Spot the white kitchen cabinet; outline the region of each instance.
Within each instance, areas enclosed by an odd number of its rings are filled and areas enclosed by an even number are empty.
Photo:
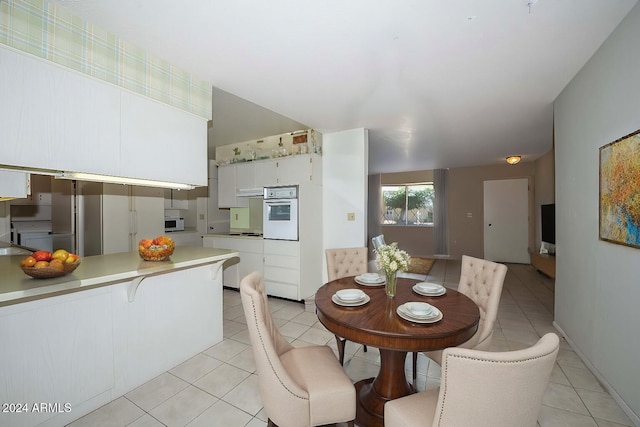
[[[261,187],[273,186],[296,185],[311,182],[321,185],[321,156],[314,154],[303,154],[293,156],[274,159],[263,160],[254,162],[255,166],[256,186]]]
[[[268,240],[264,240],[264,275],[265,287],[267,294],[271,295],[295,300],[299,300],[303,298],[300,294],[300,242],[296,241]]]
[[[232,260],[225,264],[225,268],[223,271],[223,282],[226,287],[239,288],[240,280],[252,272],[256,271],[263,275],[263,239],[250,237],[213,235],[205,235],[203,238],[203,246],[222,249],[229,249],[239,251],[239,263]]]
[[[163,103],[126,91],[121,92],[121,121],[120,172],[121,176],[186,183],[206,186],[208,177],[207,144],[207,127],[205,119]]]
[[[52,176],[32,174],[30,180],[31,193],[24,198],[16,199],[11,201],[11,205],[31,205],[50,206],[52,201],[51,187]]]
[[[263,187],[276,186],[278,185],[278,166],[280,159],[267,159],[254,162],[256,171],[255,173],[257,182],[261,184],[258,184]]]
[[[3,164],[26,167],[68,171],[78,171],[112,175],[119,175],[120,135],[120,88],[33,56],[0,45],[0,127],[3,133],[0,143]]]
[[[321,185],[322,175],[322,169],[321,156],[316,154],[305,154],[294,156],[225,165],[218,168],[218,207],[248,207],[248,200],[244,197],[237,197],[237,193],[249,190],[257,191],[264,187],[274,186],[295,185],[310,183]]]
[[[13,171],[0,171],[0,199],[4,197],[13,198],[21,198],[26,199],[30,190],[30,177],[28,173]]]
[[[137,242],[144,238],[154,238],[164,233],[164,193],[162,188],[133,186],[114,184],[103,184],[102,205],[102,253],[107,254],[137,250]]]
[[[236,169],[235,165],[218,166],[218,207],[221,208],[237,207],[236,192]]]
[[[4,134],[0,142],[0,150],[3,154],[2,164],[34,169],[81,172],[185,183],[201,186],[207,186],[207,121],[203,118],[40,58],[0,45],[0,127]]]
[[[247,162],[243,163],[239,163],[234,165],[236,169],[236,191],[241,190],[254,190],[258,186],[256,183],[255,162]]]
[[[284,158],[280,159],[278,162],[278,169],[277,173],[278,179],[278,185],[290,185],[311,182],[313,178],[313,160],[312,156],[307,154],[308,155],[302,155]],[[315,155],[319,161],[320,157]]]

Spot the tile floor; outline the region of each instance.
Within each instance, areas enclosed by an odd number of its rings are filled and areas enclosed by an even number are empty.
[[[170,426],[208,427],[265,426],[267,417],[262,409],[255,369],[239,295],[235,290],[224,290],[224,340],[118,399],[71,423],[70,427],[92,426],[139,427]],[[563,341],[538,420],[539,427],[561,426],[604,427],[633,426],[629,419],[567,344]],[[553,313],[553,281],[536,272],[530,265],[511,264],[507,275],[492,345],[495,351],[513,350],[531,345],[544,333],[555,330],[552,325]],[[281,331],[294,345],[327,344],[335,349],[334,336],[320,325],[314,313],[305,310],[304,304],[272,298],[270,304],[272,314]],[[379,355],[374,347],[365,353],[359,345],[349,342],[346,351],[345,370],[354,381],[374,376],[378,371]],[[440,376],[439,366],[420,354],[418,365],[418,391],[439,386]],[[460,261],[438,260],[429,274],[449,287],[456,288],[460,272]],[[410,379],[411,360],[407,357],[407,375]]]

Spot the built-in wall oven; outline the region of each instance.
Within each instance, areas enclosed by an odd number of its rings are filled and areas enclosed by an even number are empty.
[[[298,241],[298,186],[284,186],[280,187],[265,187],[263,199],[263,239],[288,240]]]

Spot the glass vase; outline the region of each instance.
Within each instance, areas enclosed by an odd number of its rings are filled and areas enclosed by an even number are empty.
[[[385,287],[386,295],[390,298],[391,298],[395,297],[396,293],[397,279],[397,273],[396,271],[390,272],[385,271],[386,280]]]

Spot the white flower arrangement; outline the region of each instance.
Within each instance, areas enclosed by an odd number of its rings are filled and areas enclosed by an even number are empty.
[[[376,251],[376,261],[377,267],[387,273],[394,273],[398,271],[404,271],[408,270],[410,257],[405,251],[399,249],[396,242],[391,243],[391,244],[379,247]]]

